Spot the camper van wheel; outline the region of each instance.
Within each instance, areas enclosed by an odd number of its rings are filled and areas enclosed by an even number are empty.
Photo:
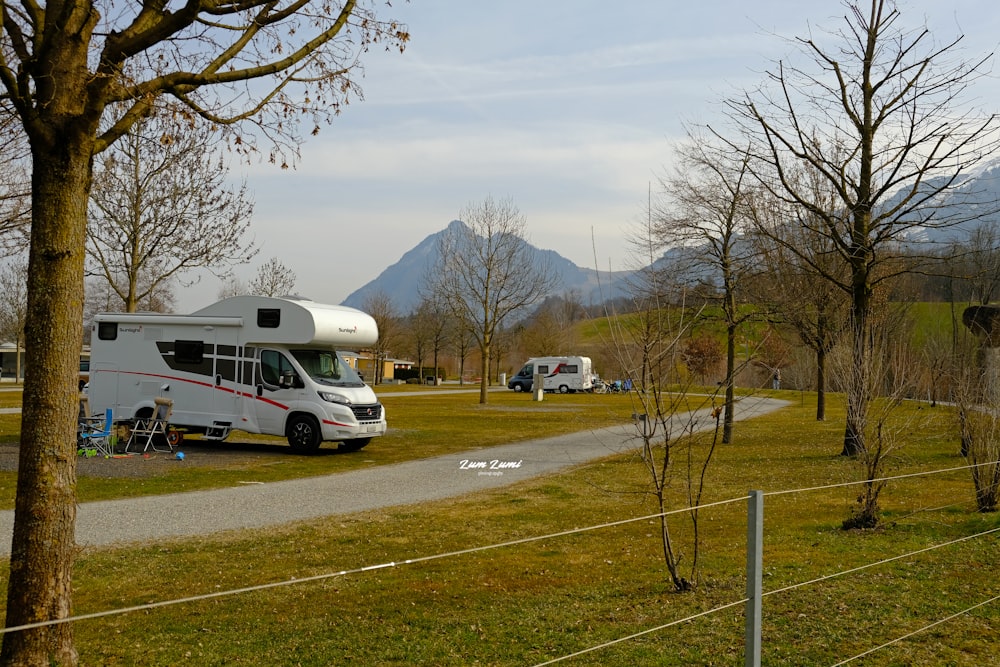
[[[322,435],[318,423],[312,416],[300,414],[294,416],[289,420],[286,431],[286,436],[291,449],[298,453],[312,453],[318,449],[322,441]]]
[[[517,393],[523,392],[524,390],[524,386],[520,383],[515,383],[513,386],[513,391]]]
[[[569,392],[569,387],[566,385],[560,385],[559,388],[559,393],[564,394],[570,393]]]
[[[360,450],[371,442],[371,438],[357,438],[340,442],[338,446],[338,451],[351,452]]]

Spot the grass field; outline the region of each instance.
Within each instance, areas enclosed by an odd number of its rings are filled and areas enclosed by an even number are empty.
[[[74,625],[82,665],[334,665],[533,665],[741,601],[744,594],[746,492],[765,490],[763,665],[832,665],[998,595],[995,573],[1000,549],[994,533],[838,576],[842,572],[1000,527],[997,516],[977,514],[968,470],[898,479],[884,491],[885,527],[871,532],[844,532],[839,528],[859,490],[853,486],[829,486],[858,480],[858,463],[839,457],[844,415],[834,400],[827,423],[815,423],[809,395],[784,393],[794,404],[776,415],[736,425],[734,443],[720,448],[709,474],[706,502],[735,501],[701,511],[701,576],[695,592],[672,593],[662,560],[655,521],[646,520],[498,548],[483,547],[646,515],[654,511],[642,463],[633,455],[622,455],[499,490],[413,507],[403,507],[233,535],[80,554],[74,577],[75,613],[82,614],[268,583],[298,581],[294,585],[78,622]],[[627,419],[633,408],[624,396],[561,396],[535,404],[525,395],[491,394],[491,406],[477,406],[475,395],[408,396],[384,396],[393,433],[357,454],[322,457],[326,473],[350,469],[361,461],[389,462],[407,456],[428,456],[571,428],[580,430]],[[564,661],[572,665],[742,665],[743,605],[737,605]],[[993,665],[1000,610],[994,602],[851,663],[863,665]],[[945,409],[907,403],[897,413],[901,444],[892,461],[892,475],[961,467],[952,415]],[[690,556],[689,530],[682,514],[671,520],[681,549]],[[291,457],[282,475],[312,474],[310,457]]]

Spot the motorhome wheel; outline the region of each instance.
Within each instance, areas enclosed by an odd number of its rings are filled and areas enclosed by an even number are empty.
[[[289,420],[286,431],[286,436],[291,449],[298,453],[313,453],[320,447],[322,435],[317,421],[310,415],[299,414],[294,416]]]
[[[566,385],[560,385],[559,388],[559,393],[564,394],[569,393],[569,387]]]

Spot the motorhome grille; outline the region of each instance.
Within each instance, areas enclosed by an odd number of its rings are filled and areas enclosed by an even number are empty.
[[[359,422],[368,421],[377,421],[381,419],[382,408],[381,404],[376,404],[372,405],[356,405],[352,407],[355,417]]]

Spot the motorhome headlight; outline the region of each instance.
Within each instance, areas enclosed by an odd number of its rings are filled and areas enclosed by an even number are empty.
[[[352,403],[351,399],[344,395],[333,392],[317,392],[321,399],[328,402],[346,405],[350,406]]]

